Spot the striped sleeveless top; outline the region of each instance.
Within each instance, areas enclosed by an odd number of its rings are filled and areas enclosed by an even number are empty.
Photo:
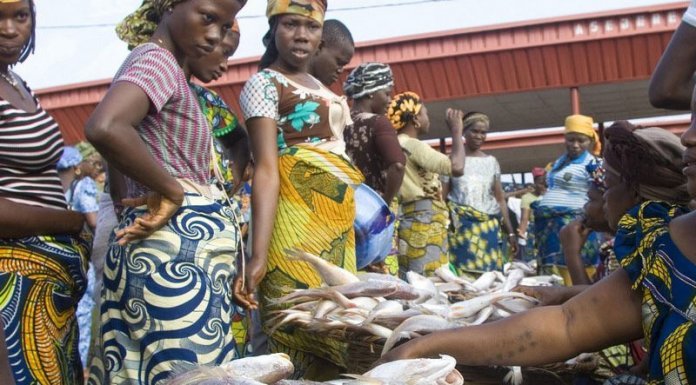
[[[31,90],[27,87],[33,96],[37,107],[35,112],[30,112],[18,109],[5,100],[0,99],[0,197],[19,203],[43,207],[62,209],[67,208],[63,191],[56,167],[62,154],[64,143],[57,123],[41,106]]]

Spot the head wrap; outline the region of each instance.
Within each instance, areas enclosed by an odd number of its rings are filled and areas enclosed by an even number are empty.
[[[0,3],[13,3],[23,1],[21,0],[0,0]]]
[[[488,126],[490,125],[490,120],[488,116],[482,113],[478,112],[473,112],[465,115],[463,119],[463,125],[465,131],[476,123],[481,122]]]
[[[586,165],[586,170],[590,176],[591,181],[593,186],[598,190],[602,192],[606,191],[607,188],[606,183],[606,170],[604,167],[604,160],[601,158],[595,158]]]
[[[139,45],[147,42],[154,33],[161,17],[167,9],[171,8],[186,0],[143,0],[141,6],[133,13],[129,15],[120,23],[116,26],[116,32],[119,38],[128,44],[129,49],[132,49]]]
[[[356,100],[374,93],[380,90],[392,87],[394,84],[392,72],[389,65],[381,63],[371,62],[361,64],[350,73],[345,83],[343,89],[347,97]]]
[[[282,14],[295,14],[311,18],[311,19],[315,20],[323,25],[324,18],[327,7],[327,0],[269,0],[267,6],[266,15],[269,19],[274,16]]]
[[[594,123],[592,118],[588,116],[580,115],[577,114],[568,116],[565,121],[565,134],[572,133],[577,133],[590,137],[594,142],[594,148],[590,151],[597,156],[601,154],[601,141],[599,136],[593,126]]]
[[[407,123],[413,122],[420,111],[422,107],[422,104],[419,96],[413,92],[404,92],[393,97],[391,102],[387,110],[387,116],[395,129],[399,130],[406,126]]]
[[[87,159],[93,156],[94,155],[98,155],[97,151],[96,150],[90,143],[86,141],[83,141],[78,143],[74,146],[78,151],[83,159]]]
[[[83,159],[80,153],[77,148],[69,146],[63,147],[63,152],[61,157],[57,165],[58,172],[60,171],[75,167],[81,163]]]
[[[544,168],[540,167],[534,167],[531,172],[531,173],[534,179],[535,178],[542,176],[543,176],[546,174],[546,170]]]
[[[657,127],[645,128],[637,128],[627,122],[617,122],[605,130],[605,136],[607,144],[604,154],[605,161],[604,166],[607,171],[613,173],[630,185],[636,188],[639,196],[646,200],[658,200],[685,205],[689,203],[690,198],[686,188],[686,178],[682,172],[683,166],[682,154],[685,148],[678,137],[669,131]]]

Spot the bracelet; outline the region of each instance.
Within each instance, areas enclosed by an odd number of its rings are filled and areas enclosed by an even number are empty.
[[[510,233],[509,232],[508,237],[512,237],[517,235],[514,233]]]

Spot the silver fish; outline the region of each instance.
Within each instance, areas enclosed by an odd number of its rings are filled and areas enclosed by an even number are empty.
[[[452,319],[466,318],[471,317],[483,309],[504,298],[523,298],[533,302],[537,300],[518,292],[496,292],[479,296],[463,301],[458,302],[450,306],[449,318]]]
[[[404,337],[409,338],[412,332],[425,332],[429,333],[438,330],[448,329],[457,326],[438,316],[430,315],[417,315],[406,320],[395,329],[385,343],[382,351],[382,355],[386,354],[400,339]]]
[[[462,375],[455,369],[456,361],[452,356],[442,355],[440,359],[411,359],[394,361],[380,365],[361,376],[359,378],[382,380],[385,384],[394,385],[430,385],[434,384],[443,385],[462,385],[464,382]]]
[[[251,357],[247,357],[231,361],[220,366],[232,376],[252,379],[264,383],[273,383],[286,378],[294,372],[294,367],[288,355],[280,353]]]
[[[299,250],[291,250],[285,249],[289,259],[306,262],[313,266],[326,284],[330,286],[342,285],[349,283],[357,282],[360,280],[355,275],[315,255]]]

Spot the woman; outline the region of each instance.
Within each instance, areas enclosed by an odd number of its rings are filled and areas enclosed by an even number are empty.
[[[347,126],[344,135],[347,153],[351,158],[353,163],[364,175],[366,184],[381,195],[385,202],[391,206],[393,214],[398,211],[398,204],[395,200],[403,179],[406,159],[401,148],[395,131],[385,115],[389,104],[394,83],[391,68],[387,64],[368,62],[360,65],[351,72],[344,85],[344,91],[347,97],[353,100],[351,111],[352,125]],[[398,270],[398,259],[396,255],[390,255],[385,262],[391,274],[396,274]]]
[[[461,365],[518,365],[529,366],[564,360],[577,354],[640,338],[645,334],[649,357],[649,383],[685,384],[696,382],[696,318],[691,310],[696,289],[696,252],[692,240],[696,233],[696,216],[693,212],[671,220],[686,211],[682,205],[690,198],[685,192],[686,185],[692,198],[696,196],[696,174],[693,163],[696,158],[696,126],[692,125],[682,137],[686,150],[669,131],[654,128],[631,131],[619,126],[612,126],[605,132],[608,143],[605,156],[607,190],[604,195],[607,221],[617,232],[615,247],[617,257],[623,267],[560,306],[547,306],[531,310],[490,324],[438,332],[406,343],[388,354],[386,360],[438,354],[453,354]]]
[[[237,117],[218,94],[200,85],[191,83],[192,89],[197,96],[199,104],[212,130],[215,154],[211,154],[211,184],[221,192],[220,200],[223,205],[232,204],[231,210],[235,210],[234,221],[241,227],[241,213],[236,204],[232,202],[232,197],[245,181],[243,174],[247,166],[250,157],[246,132],[239,122]],[[225,36],[213,52],[200,58],[193,59],[188,62],[188,72],[203,83],[208,83],[221,77],[226,72],[228,60],[238,48],[240,37],[239,22],[235,19],[232,28]],[[242,358],[251,352],[247,330],[249,325],[247,316],[243,308],[237,304],[233,304],[234,310],[232,317],[232,328],[236,345],[234,354],[236,358]],[[239,247],[240,255],[243,247]]]
[[[8,360],[0,364],[3,368],[8,365],[15,384],[76,384],[82,382],[83,374],[77,347],[78,330],[75,315],[76,306],[85,289],[86,255],[88,247],[78,236],[84,224],[83,214],[67,210],[67,205],[56,167],[63,151],[63,141],[57,124],[43,109],[28,86],[10,68],[26,59],[34,50],[36,20],[34,3],[30,0],[0,1],[0,46],[9,47],[0,51],[0,154],[0,293],[0,312],[2,316],[4,336],[2,343],[6,346]]]
[[[255,305],[252,296],[258,286],[262,306],[261,316],[267,334],[271,325],[264,324],[281,305],[272,305],[271,300],[282,296],[297,288],[318,287],[323,282],[311,265],[288,258],[286,249],[300,249],[318,256],[351,272],[356,272],[354,221],[355,213],[353,186],[362,183],[362,176],[344,156],[343,130],[350,121],[349,110],[344,98],[337,96],[308,73],[309,63],[321,41],[322,25],[327,4],[322,0],[305,1],[301,3],[270,0],[267,7],[270,29],[264,39],[267,49],[261,60],[260,70],[247,81],[240,98],[242,108],[249,134],[254,162],[254,184],[252,190],[251,260],[248,266],[245,291],[241,293]],[[328,362],[341,363],[345,346],[316,334],[282,328],[269,335],[268,343],[270,351],[289,353],[295,366],[295,377],[314,379],[335,377],[338,369]]]
[[[541,200],[532,205],[535,219],[534,230],[537,236],[536,245],[537,257],[541,271],[545,273],[554,273],[562,276],[567,285],[570,285],[570,278],[566,266],[566,262],[560,244],[559,234],[562,227],[573,220],[582,213],[582,208],[586,202],[591,179],[586,169],[587,165],[595,160],[601,151],[601,143],[597,134],[593,127],[593,121],[591,117],[580,115],[572,115],[566,118],[565,127],[565,139],[566,153],[556,160],[552,165],[547,175],[547,181],[548,189]],[[588,238],[582,253],[584,264],[591,274],[595,261],[600,242],[597,234],[592,233]]]
[[[210,129],[189,86],[184,70],[187,61],[211,53],[232,27],[234,17],[243,4],[236,0],[160,0],[146,2],[117,28],[118,35],[134,49],[116,74],[113,84],[88,121],[86,127],[86,136],[112,166],[125,176],[127,188],[124,211],[115,234],[117,242],[111,245],[106,258],[102,307],[102,353],[93,365],[94,381],[115,384],[159,384],[165,381],[174,367],[189,363],[216,365],[233,359],[235,344],[230,325],[232,314],[232,280],[234,276],[238,234],[227,208],[215,201],[208,186],[211,148]]]
[[[490,120],[484,113],[472,112],[464,116],[465,158],[464,175],[451,178],[448,197],[452,229],[449,238],[450,252],[454,267],[460,272],[483,272],[497,270],[502,271],[505,259],[501,237],[501,216],[507,233],[506,240],[510,246],[512,255],[516,255],[517,239],[511,221],[500,179],[500,166],[496,158],[485,153],[481,150],[490,127]]]
[[[398,133],[398,140],[407,157],[405,176],[399,191],[399,197],[401,204],[401,215],[398,228],[399,246],[399,272],[402,277],[409,271],[430,275],[441,266],[449,263],[447,247],[447,234],[448,218],[446,206],[442,199],[442,190],[439,175],[461,176],[464,168],[464,150],[462,140],[463,120],[463,111],[447,109],[447,123],[452,135],[452,146],[449,158],[418,139],[418,135],[427,134],[430,125],[427,109],[418,95],[412,92],[405,92],[394,97],[387,111],[387,116]]]

